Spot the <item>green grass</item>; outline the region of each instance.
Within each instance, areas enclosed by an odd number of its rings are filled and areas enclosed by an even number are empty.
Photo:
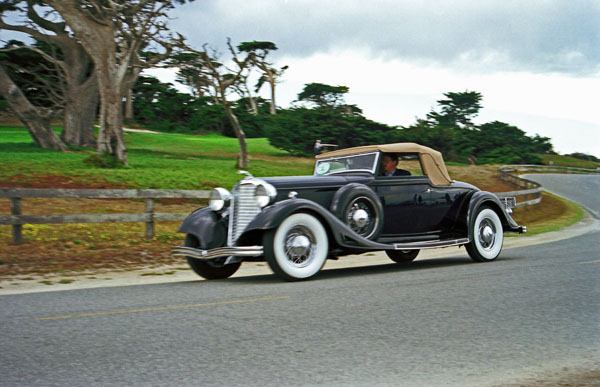
[[[600,163],[595,162],[591,161],[582,160],[568,156],[543,154],[544,155],[538,155],[543,161],[544,164],[549,165],[580,168],[595,169],[600,166]]]
[[[4,181],[30,184],[38,180],[40,176],[57,176],[64,180],[71,179],[83,184],[115,186],[130,188],[181,189],[210,189],[216,186],[232,187],[240,178],[236,161],[239,145],[237,139],[216,135],[198,136],[171,134],[133,133],[127,132],[125,136],[130,166],[128,168],[108,169],[98,168],[84,164],[83,160],[95,151],[90,149],[78,149],[65,153],[36,147],[26,129],[17,127],[0,126],[0,181]],[[250,162],[249,171],[255,176],[312,175],[313,159],[289,157],[288,153],[272,147],[265,138],[246,139]]]
[[[232,157],[238,154],[239,150],[239,143],[237,139],[229,138],[216,134],[202,135],[203,136],[158,133],[152,134],[146,133],[130,132],[126,132],[126,145],[129,150],[138,149],[161,152],[167,152],[181,154],[196,154],[201,153],[207,155],[227,155]],[[290,155],[286,152],[278,149],[271,146],[265,138],[253,139],[246,139],[248,153],[253,154],[280,157]]]

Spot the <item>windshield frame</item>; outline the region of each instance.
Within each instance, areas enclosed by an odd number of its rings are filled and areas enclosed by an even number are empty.
[[[369,151],[371,152],[358,153],[350,155],[344,156],[340,156],[328,158],[321,158],[316,160],[313,172],[313,176],[325,176],[345,173],[362,172],[367,172],[376,175],[377,167],[379,164],[379,160],[381,156],[381,152],[377,151]],[[370,169],[366,168],[343,170],[337,170],[321,174],[317,174],[317,168],[320,163],[329,162],[333,160],[338,160],[354,158],[362,156],[367,156],[370,155],[375,155],[372,167]]]

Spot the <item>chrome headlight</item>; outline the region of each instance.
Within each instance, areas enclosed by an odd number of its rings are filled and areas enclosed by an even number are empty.
[[[257,185],[255,191],[255,199],[258,206],[262,208],[270,204],[275,198],[277,194],[276,188],[268,183],[264,182]]]
[[[209,205],[212,210],[217,212],[222,210],[228,207],[230,203],[232,198],[232,194],[227,190],[223,188],[216,188],[211,191],[209,198]]]

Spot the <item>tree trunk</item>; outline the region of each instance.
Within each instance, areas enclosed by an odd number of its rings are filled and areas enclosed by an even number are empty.
[[[92,58],[94,63],[94,71],[97,77],[100,97],[100,127],[97,148],[99,154],[108,153],[114,154],[117,160],[126,165],[128,164],[127,155],[123,139],[122,124],[122,102],[123,84],[125,73],[129,67],[131,56],[123,55],[120,62],[117,58],[118,52],[115,40],[116,28],[111,22],[103,23],[94,23],[88,18],[89,14],[81,8],[80,2],[75,0],[48,0],[44,2],[52,7],[58,12],[73,31],[85,49]]]
[[[250,107],[251,113],[252,114],[256,116],[258,115],[258,110],[255,98],[251,96],[248,97],[250,103]]]
[[[73,146],[84,147],[91,147],[96,148],[97,142],[94,132],[94,122],[96,118],[99,97],[96,77],[94,75],[83,84],[70,87],[67,91],[69,97],[64,114],[64,129],[61,135],[63,141]]]
[[[237,164],[239,168],[249,168],[249,163],[246,146],[245,134],[241,127],[237,118],[228,104],[226,102],[223,104],[227,115],[231,123],[237,138],[240,145],[240,152],[238,157]]]
[[[141,72],[141,68],[137,67],[135,68],[129,68],[125,74],[125,76],[122,82],[122,88],[125,92],[124,94],[126,99],[125,104],[125,118],[132,120],[134,119],[134,110],[132,90]]]
[[[106,153],[113,154],[118,161],[128,166],[128,157],[124,142],[122,126],[122,108],[121,93],[119,88],[115,88],[105,87],[103,93],[101,85],[101,101],[100,126],[97,149],[99,155]]]
[[[10,78],[2,66],[0,66],[0,92],[7,101],[9,106],[23,123],[27,128],[36,145],[42,148],[53,149],[64,151],[68,149],[58,136],[54,133],[50,126],[50,122],[51,114],[43,114],[40,109],[33,106],[17,86]]]
[[[270,86],[271,88],[271,99],[270,114],[275,115],[276,113],[275,93],[275,80],[272,74],[268,72]]]
[[[244,82],[243,86],[244,86],[250,105],[250,113],[256,116],[259,114],[258,109],[256,102],[256,100],[252,95],[248,86],[246,82]]]
[[[125,119],[132,120],[134,119],[133,105],[132,90],[131,88],[128,88],[126,95],[125,110]]]
[[[91,59],[81,44],[74,38],[59,40],[61,49],[65,57],[65,76],[66,86],[64,92],[66,105],[64,115],[64,127],[61,137],[67,144],[80,147],[96,147],[96,139],[94,133],[94,123],[97,114],[98,100],[98,83],[96,74],[90,71],[92,67]]]

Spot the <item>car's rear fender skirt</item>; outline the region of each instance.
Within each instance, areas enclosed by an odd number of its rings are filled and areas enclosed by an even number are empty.
[[[518,225],[506,211],[503,205],[495,194],[484,191],[477,191],[472,196],[470,200],[466,217],[466,224],[468,225],[469,239],[473,240],[473,227],[471,227],[481,207],[486,206],[495,211],[498,215],[502,223],[505,232],[520,232],[521,228]]]

